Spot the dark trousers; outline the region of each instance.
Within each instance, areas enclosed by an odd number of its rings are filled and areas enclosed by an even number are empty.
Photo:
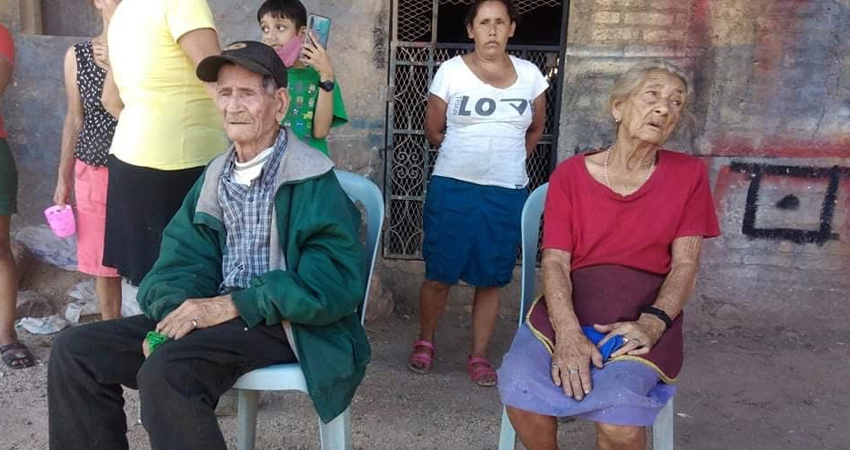
[[[155,328],[156,322],[141,315],[128,318],[90,324],[67,330],[56,339],[51,352],[48,375],[49,435],[50,448],[56,450],[128,449],[127,431],[122,385],[139,391],[142,423],[148,432],[152,450],[180,449],[227,450],[214,413],[219,398],[244,373],[273,364],[296,361],[282,326],[263,324],[250,328],[239,318],[211,328],[195,330],[181,339],[163,344],[146,361],[142,352],[142,342],[147,332]]]

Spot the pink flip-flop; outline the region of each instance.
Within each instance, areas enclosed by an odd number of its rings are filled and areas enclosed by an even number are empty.
[[[408,363],[408,368],[413,372],[421,374],[426,374],[431,371],[433,359],[435,355],[435,348],[433,344],[426,340],[422,339],[414,343],[413,349],[413,353],[410,355]],[[415,351],[421,347],[430,350],[430,354]]]
[[[467,365],[467,372],[473,382],[477,385],[483,387],[494,387],[497,383],[497,375],[495,371],[487,358],[481,357],[474,357],[470,356]]]

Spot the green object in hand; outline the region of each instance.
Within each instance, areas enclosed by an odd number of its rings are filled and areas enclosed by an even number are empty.
[[[155,331],[149,331],[146,336],[151,356],[159,346],[170,340],[170,338],[163,334],[159,333]]]

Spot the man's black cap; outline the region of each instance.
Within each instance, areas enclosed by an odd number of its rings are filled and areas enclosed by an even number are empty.
[[[252,72],[265,76],[273,76],[278,88],[285,88],[287,84],[287,71],[285,65],[272,47],[257,41],[237,41],[225,47],[220,55],[209,56],[201,61],[197,68],[196,73],[200,81],[213,82],[217,81],[219,69],[225,64],[235,64]]]

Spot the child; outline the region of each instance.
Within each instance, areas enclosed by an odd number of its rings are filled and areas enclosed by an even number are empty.
[[[68,203],[70,191],[73,185],[76,200],[77,242],[78,267],[80,272],[95,276],[95,289],[103,321],[120,318],[121,302],[121,280],[116,270],[102,265],[103,254],[108,172],[106,167],[107,157],[118,120],[108,113],[101,102],[104,81],[110,68],[106,35],[110,19],[120,0],[93,0],[95,7],[100,11],[103,22],[103,31],[98,37],[75,44],[66,51],[64,66],[65,86],[68,106],[63,131],[57,184],[53,199],[55,204],[62,205]]]
[[[298,45],[290,41],[296,39],[303,44],[300,58],[288,69],[288,89],[290,96],[290,104],[288,113],[280,125],[290,127],[296,136],[311,146],[327,155],[329,150],[325,139],[332,127],[343,125],[348,121],[340,89],[336,83],[330,59],[325,49],[314,39],[307,39],[307,10],[299,0],[266,0],[260,8],[257,15],[263,42],[273,47],[279,53],[290,45]]]

